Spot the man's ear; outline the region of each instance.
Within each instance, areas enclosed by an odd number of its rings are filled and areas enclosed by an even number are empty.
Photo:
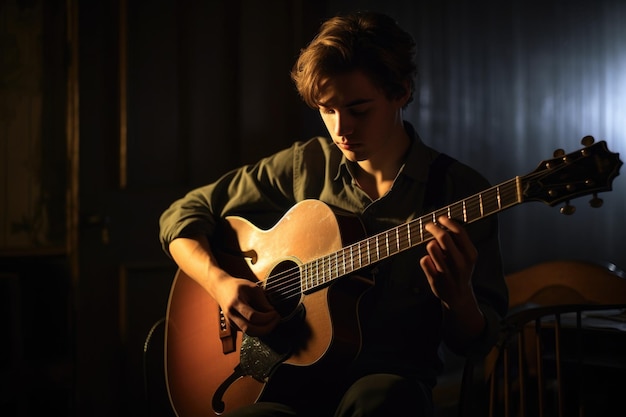
[[[410,97],[411,95],[411,85],[409,81],[408,80],[403,83],[404,91],[403,95],[399,97],[398,98],[402,106],[403,107],[407,105]]]

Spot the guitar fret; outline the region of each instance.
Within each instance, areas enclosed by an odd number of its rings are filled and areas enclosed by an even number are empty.
[[[326,275],[330,275],[332,271],[332,267],[331,258],[330,256],[327,257],[327,264],[324,269],[323,278],[322,283],[325,283],[329,281],[329,280]]]
[[[327,259],[328,260],[325,273],[323,282],[326,283],[330,281],[332,279],[333,275],[333,265],[332,256],[328,256]]]
[[[324,284],[324,258],[320,258],[320,260],[318,264],[317,275],[317,285],[321,285]]]
[[[336,273],[335,278],[340,276],[345,275],[345,265],[344,250],[342,249],[341,253],[341,257],[337,252],[335,259],[336,264],[335,267]],[[343,264],[343,273],[340,273],[340,269]],[[340,259],[344,259],[344,261],[340,261]]]
[[[350,269],[348,270],[346,270],[346,274],[353,271],[354,265],[354,263],[352,246],[351,244],[348,248],[349,252],[350,262]]]
[[[465,200],[463,200],[463,222],[466,223],[467,223],[467,206],[465,204]]]
[[[483,193],[479,194],[479,200],[480,216],[482,217],[484,215],[483,200],[482,194]]]
[[[510,181],[508,185],[507,183],[507,188],[511,190],[505,194],[510,197],[510,201],[505,201],[505,202],[504,206],[509,207],[522,202],[520,198],[520,193],[519,195],[520,190],[516,181]]]
[[[502,206],[501,204],[500,187],[498,187],[500,186],[496,187],[497,192],[497,196],[498,208],[500,210]]]
[[[412,242],[412,237],[410,228],[410,224],[408,224],[406,225],[407,231],[407,235],[408,247],[411,247],[413,245]]]
[[[389,250],[389,233],[385,233],[385,241],[387,248],[387,256],[389,256],[390,255]]]
[[[320,259],[316,260],[316,285],[320,285],[320,277],[321,273],[320,268]]]
[[[312,277],[313,277],[312,270],[312,264],[309,262],[306,267],[305,269],[306,271],[306,282],[307,282],[306,286],[308,289],[313,288],[313,284]]]
[[[483,207],[483,215],[486,215],[497,212],[499,210],[499,206],[497,190],[495,187],[491,189],[484,192]]]
[[[467,211],[467,215],[466,222],[470,222],[482,218],[482,212],[480,206],[480,196],[476,196],[467,200],[468,204],[466,205]]]
[[[343,257],[343,250],[341,255],[340,257],[338,253],[336,257],[335,258],[335,274],[333,278],[333,279],[343,275],[345,275],[345,263],[341,262],[341,260]],[[341,268],[343,264],[344,265],[343,270],[343,272],[341,272]]]
[[[374,236],[372,241],[373,245],[373,249],[372,256],[373,262],[376,262],[380,260],[379,250],[380,250],[378,239],[380,239],[379,238],[378,234],[377,236]]]
[[[322,284],[323,284],[329,281],[328,280],[327,275],[330,273],[332,266],[331,267],[330,257],[325,257],[325,260],[322,265],[323,265],[322,280]]]
[[[396,252],[400,252],[401,248],[400,247],[400,229],[398,228],[397,227],[395,231],[396,239]]]
[[[450,206],[449,206],[447,212],[448,210],[448,214],[447,217],[451,219],[458,219],[462,218],[462,207],[458,204],[454,204]]]
[[[337,276],[339,277],[346,274],[346,253],[342,248],[341,253],[341,257],[337,256]],[[343,267],[343,273],[339,274],[339,269],[342,265]]]
[[[371,247],[372,251],[371,256],[372,262],[377,262],[379,259],[377,255],[378,251],[377,236],[375,236],[371,238],[372,248]]]

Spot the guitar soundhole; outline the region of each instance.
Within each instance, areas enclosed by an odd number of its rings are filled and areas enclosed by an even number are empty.
[[[286,260],[281,262],[275,267],[270,275],[265,281],[265,288],[266,294],[270,302],[283,318],[291,318],[296,311],[301,302],[302,294],[300,280],[300,271],[297,262]]]

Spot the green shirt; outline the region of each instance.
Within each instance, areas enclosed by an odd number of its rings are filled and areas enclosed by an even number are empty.
[[[423,207],[430,166],[439,153],[423,143],[408,122],[405,126],[413,141],[404,163],[387,194],[373,201],[354,181],[355,164],[347,160],[331,140],[320,137],[295,143],[290,147],[253,164],[229,172],[213,183],[192,191],[169,207],[161,216],[161,242],[166,253],[169,242],[178,237],[191,237],[203,234],[212,237],[219,219],[232,215],[242,216],[261,229],[270,229],[295,204],[306,199],[317,199],[329,205],[358,215],[368,236],[405,223],[432,211],[436,207]],[[376,283],[359,302],[362,348],[353,365],[358,373],[387,372],[414,375],[433,383],[442,366],[438,353],[441,341],[441,303],[432,293],[418,261],[425,254],[424,244],[382,260],[367,271]],[[496,216],[490,216],[468,225],[469,234],[479,253],[472,280],[476,297],[487,320],[487,330],[467,354],[486,352],[495,341],[500,319],[506,312],[508,295],[503,275]],[[472,168],[456,161],[447,168],[443,201],[448,205],[489,188],[489,183]]]

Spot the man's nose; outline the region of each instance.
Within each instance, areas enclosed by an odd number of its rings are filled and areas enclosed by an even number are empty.
[[[352,118],[348,115],[344,114],[336,113],[335,134],[338,136],[346,136],[352,134],[354,129],[354,124]]]

